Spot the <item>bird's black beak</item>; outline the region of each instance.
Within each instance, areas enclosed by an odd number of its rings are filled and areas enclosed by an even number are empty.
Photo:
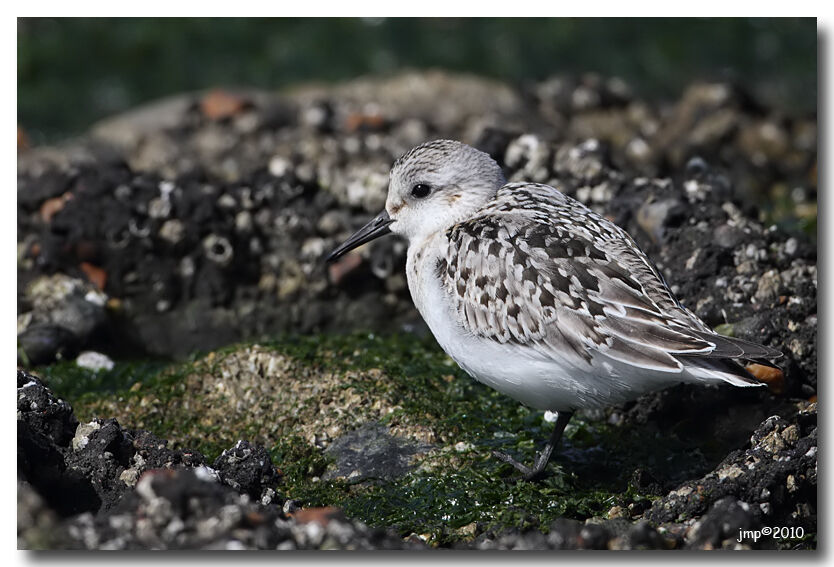
[[[366,224],[330,253],[326,259],[327,262],[332,262],[339,258],[351,250],[361,245],[391,232],[389,225],[395,222],[389,216],[386,210]]]

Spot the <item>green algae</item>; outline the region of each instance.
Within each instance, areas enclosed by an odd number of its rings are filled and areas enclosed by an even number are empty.
[[[415,533],[438,545],[472,538],[473,533],[507,527],[547,529],[553,520],[562,517],[580,520],[604,516],[615,506],[645,508],[661,487],[636,481],[643,472],[665,484],[710,469],[700,449],[682,441],[673,432],[663,435],[651,427],[614,426],[600,418],[574,417],[550,466],[551,475],[538,483],[518,482],[515,470],[489,455],[493,449],[508,452],[524,462],[531,462],[549,434],[551,425],[544,421],[542,412],[530,410],[471,379],[448,358],[430,338],[400,335],[382,337],[366,334],[283,337],[264,344],[230,346],[189,362],[162,366],[157,363],[118,363],[112,371],[94,374],[64,363],[37,370],[61,396],[71,402],[80,421],[115,416],[124,427],[148,429],[173,445],[199,450],[212,460],[240,438],[264,444],[284,477],[279,492],[308,506],[338,506],[371,526],[394,527],[404,535]],[[270,392],[247,398],[241,411],[230,411],[244,400],[230,391],[220,395],[214,393],[218,384],[231,384],[230,369],[242,366],[254,356],[281,357],[281,378],[294,386],[320,388],[320,396],[334,399],[330,407],[341,410],[339,396],[351,402],[338,426],[347,430],[373,418],[406,435],[428,435],[435,450],[415,459],[415,469],[401,478],[356,483],[346,479],[322,480],[330,459],[310,440],[310,422],[326,418],[315,396],[274,401]],[[251,395],[252,382],[242,382],[243,395]],[[271,382],[268,371],[259,380]]]
[[[76,399],[85,394],[93,393],[106,395],[115,393],[128,388],[136,383],[152,379],[161,371],[170,365],[167,361],[124,361],[117,364],[110,370],[100,370],[96,371],[80,367],[73,361],[62,361],[51,365],[38,368],[34,371],[56,394],[67,399]]]

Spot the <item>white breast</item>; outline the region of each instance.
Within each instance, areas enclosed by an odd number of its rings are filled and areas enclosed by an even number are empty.
[[[533,408],[556,411],[601,406],[612,403],[612,391],[607,382],[565,361],[547,358],[524,346],[513,343],[504,343],[472,335],[459,326],[449,297],[435,273],[439,247],[435,245],[438,235],[418,246],[409,246],[406,269],[409,287],[414,303],[443,350],[475,379]]]

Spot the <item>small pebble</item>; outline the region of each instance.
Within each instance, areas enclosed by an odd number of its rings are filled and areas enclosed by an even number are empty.
[[[114,367],[114,361],[104,354],[92,351],[84,351],[76,358],[76,366],[97,372],[101,370],[112,370]]]

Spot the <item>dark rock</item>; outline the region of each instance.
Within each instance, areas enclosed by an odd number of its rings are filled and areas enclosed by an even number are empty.
[[[518,135],[501,129],[491,127],[487,127],[481,133],[477,141],[474,143],[474,147],[488,154],[502,166],[506,150],[511,141]]]
[[[281,478],[273,464],[268,452],[262,446],[252,445],[248,441],[241,440],[233,448],[225,450],[214,462],[213,467],[217,472],[222,482],[230,486],[239,492],[248,494],[254,499],[261,499],[265,491],[274,489]]]
[[[151,468],[169,468],[203,466],[206,459],[199,453],[186,450],[171,450],[166,448],[167,443],[144,431],[124,430],[115,419],[94,419],[91,423],[79,424],[68,403],[54,397],[49,389],[37,378],[23,371],[18,371],[18,476],[31,484],[54,510],[65,516],[87,511],[95,512],[113,507],[135,484],[142,472]]]
[[[66,532],[60,528],[60,519],[33,487],[27,481],[17,480],[17,530],[18,536],[17,545],[18,549],[46,550],[63,549],[82,549],[80,543],[67,536]]]
[[[582,527],[582,523],[574,520],[566,519],[562,518],[554,521],[551,525],[547,540],[549,545],[554,549],[577,549],[580,535]]]
[[[407,543],[393,533],[367,527],[335,515],[303,523],[289,517],[276,505],[265,506],[253,501],[246,495],[218,482],[207,469],[199,467],[195,469],[149,471],[140,480],[135,490],[122,499],[118,506],[98,516],[82,515],[72,520],[65,528],[69,535],[86,549],[329,549],[396,549],[425,547],[416,543]]]
[[[95,420],[89,424],[79,425],[79,431],[86,425],[91,426],[87,435],[77,436],[73,443],[73,451],[67,453],[65,459],[67,470],[88,480],[96,494],[100,507],[107,509],[115,505],[129,487],[120,476],[130,465],[130,460],[134,453],[131,437],[121,427],[115,419]]]
[[[168,441],[159,439],[151,433],[143,430],[130,432],[135,452],[133,461],[137,461],[136,456],[141,457],[143,468],[137,472],[141,473],[144,470],[168,468],[186,468],[197,467],[206,465],[206,459],[200,452],[186,449],[171,449],[167,447]]]
[[[662,491],[659,480],[649,471],[638,467],[632,474],[630,485],[640,492],[650,494],[656,494]],[[645,505],[645,500],[640,500],[634,503],[632,510],[636,514],[641,514]]]
[[[470,545],[458,544],[456,548],[463,548],[513,550],[536,550],[617,549],[669,549],[675,542],[661,536],[657,530],[644,521],[633,524],[626,519],[600,521],[596,519],[589,520],[584,523],[560,517],[551,524],[546,534],[536,529],[519,530],[515,528],[505,528],[498,532],[487,531],[478,536]]]
[[[17,370],[17,400],[18,422],[23,423],[36,435],[43,437],[50,443],[58,447],[67,447],[74,435],[78,423],[69,404],[63,400],[57,399],[45,385],[36,377],[23,370]]]
[[[416,455],[427,451],[432,447],[403,438],[392,436],[384,425],[373,423],[367,423],[335,440],[329,446],[325,452],[335,459],[334,469],[324,474],[324,479],[344,477],[355,483],[370,480],[388,480],[400,477],[413,468],[411,460]]]
[[[621,549],[668,549],[672,543],[667,540],[653,527],[647,521],[639,521],[629,527],[628,531],[622,537]]]
[[[89,343],[96,332],[102,329],[106,321],[105,304],[107,297],[87,282],[60,274],[40,276],[26,284],[23,296],[19,301],[18,334],[21,359],[29,364],[44,364],[59,358],[70,358],[75,356],[81,347]]]
[[[720,247],[728,249],[734,249],[741,243],[744,237],[743,232],[733,226],[724,223],[715,229],[715,243],[719,245]]]
[[[704,513],[716,502],[725,497],[732,497],[747,503],[752,507],[752,514],[760,521],[766,520],[769,525],[803,526],[807,530],[816,525],[817,448],[817,429],[809,414],[816,414],[816,404],[806,404],[799,414],[804,416],[792,423],[777,416],[766,419],[752,435],[749,448],[732,452],[711,472],[699,479],[686,482],[653,504],[652,509],[644,515],[648,520],[660,523],[685,520],[698,517]],[[801,514],[795,514],[798,509],[806,510]]]
[[[708,164],[704,159],[699,156],[693,156],[686,164],[684,172],[688,178],[698,178],[704,176],[710,169]]]
[[[733,497],[727,497],[717,501],[705,515],[692,526],[687,543],[689,548],[703,549],[737,548],[742,530],[754,530],[762,526],[750,504],[740,501]]]
[[[658,201],[648,200],[637,210],[636,216],[637,222],[640,226],[654,241],[659,243],[664,241],[668,227],[675,227],[680,225],[686,217],[686,207],[681,200],[674,198],[669,198]]]
[[[600,524],[586,523],[579,532],[578,541],[578,549],[606,549],[608,542],[612,536],[611,532],[604,526]]]
[[[733,336],[753,342],[761,343],[769,340],[772,332],[768,332],[772,328],[768,314],[764,313],[758,313],[732,323]]]
[[[19,179],[18,186],[18,206],[22,207],[25,211],[32,212],[38,210],[42,203],[51,198],[57,197],[67,192],[73,180],[72,177],[68,176],[63,172],[53,169],[51,169],[34,177]]]
[[[40,380],[24,371],[18,370],[17,468],[18,478],[31,484],[57,513],[64,516],[98,508],[100,501],[89,479],[76,471],[67,468],[63,458],[77,425],[71,406],[62,400],[56,399]]]

